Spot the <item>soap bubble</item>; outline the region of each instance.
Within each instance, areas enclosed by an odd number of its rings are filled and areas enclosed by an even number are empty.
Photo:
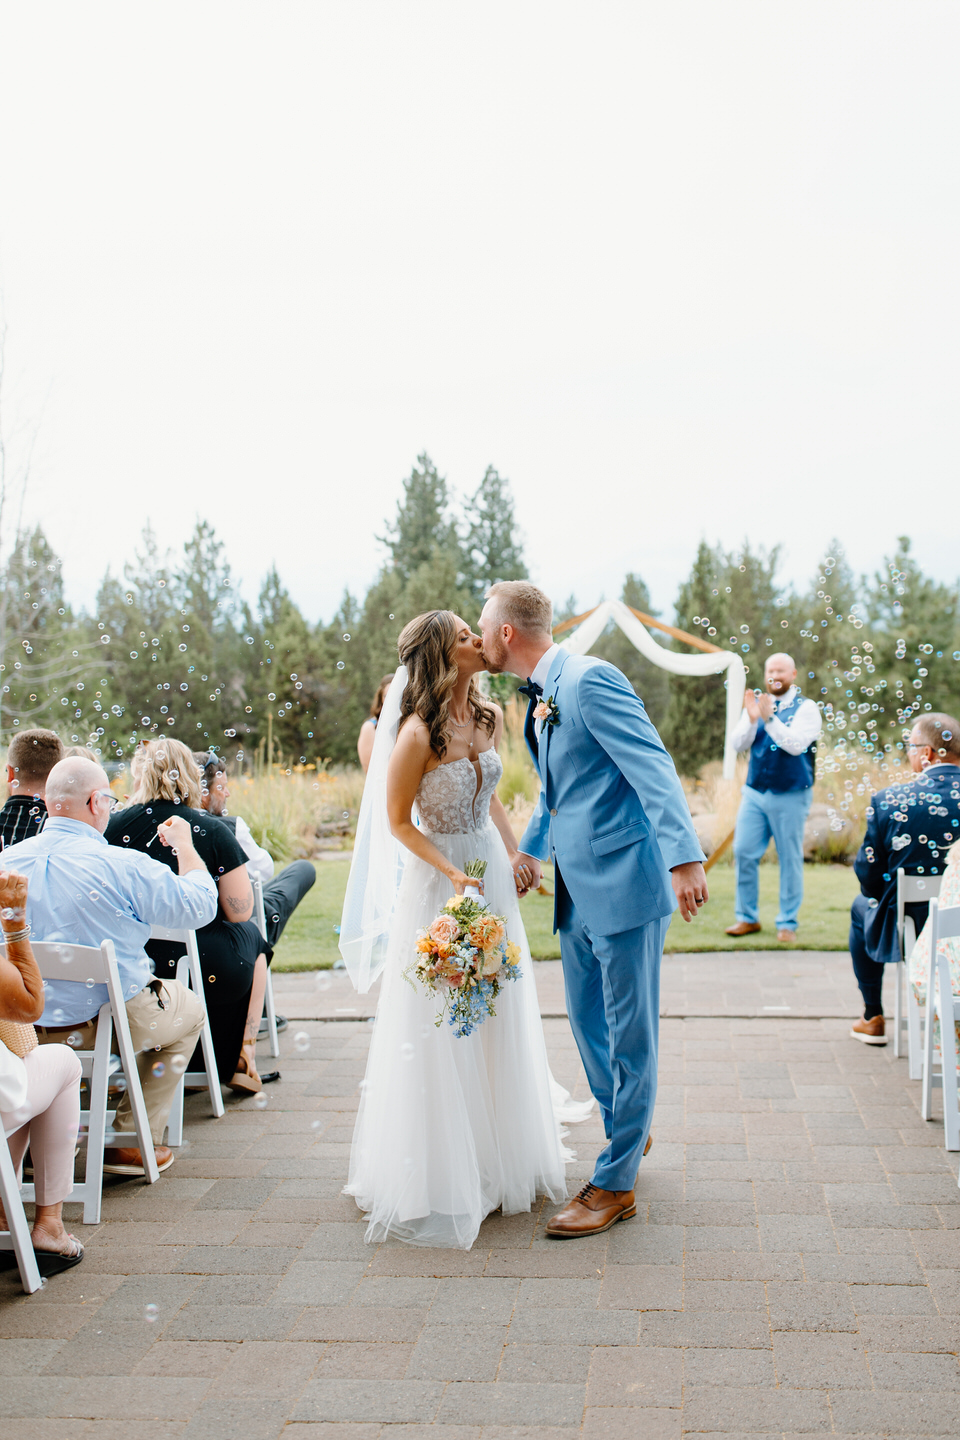
[[[266,1094],[261,1091],[256,1094],[253,1101],[255,1107],[262,1110],[266,1108],[268,1104],[268,1098]]]
[[[294,1037],[294,1041],[295,1047],[299,1052],[303,1053],[309,1050],[311,1043],[310,1037],[305,1031],[300,1031]]]
[[[314,1119],[311,1123],[311,1129],[315,1130],[319,1130],[323,1128],[323,1121],[320,1119]]]
[[[187,1057],[180,1055],[176,1055],[171,1058],[171,1070],[178,1075],[182,1075],[186,1071],[188,1063]]]
[[[144,1306],[143,1317],[145,1322],[152,1324],[156,1322],[159,1314],[159,1307],[151,1302]]]
[[[166,1067],[162,1061],[156,1061],[151,1068],[151,1073],[155,1079],[161,1079],[166,1072]]]
[[[82,1036],[77,1032],[71,1032],[67,1037],[67,1044],[73,1048],[80,1048],[82,1044]]]
[[[327,991],[331,988],[332,980],[329,971],[322,970],[317,973],[316,982],[316,987],[320,992]]]

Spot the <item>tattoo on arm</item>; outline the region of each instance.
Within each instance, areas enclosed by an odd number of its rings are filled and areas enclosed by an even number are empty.
[[[232,896],[226,896],[223,902],[226,908],[235,914],[240,914],[248,907],[245,901]]]

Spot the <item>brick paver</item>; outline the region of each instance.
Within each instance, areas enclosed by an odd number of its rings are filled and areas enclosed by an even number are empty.
[[[789,1018],[762,1010],[771,993],[809,1015],[812,974],[830,969],[830,1006],[856,1012],[845,959],[761,958],[682,956],[666,963],[671,996],[699,989],[693,1009],[717,1012],[663,1020],[655,1146],[642,1171],[637,1219],[589,1241],[557,1243],[543,1237],[550,1206],[531,1216],[490,1217],[471,1253],[366,1246],[356,1206],[340,1195],[370,1029],[365,1021],[297,1021],[284,1036],[283,1081],[267,1091],[267,1107],[230,1100],[223,1120],[211,1121],[203,1095],[188,1102],[187,1147],[157,1186],[111,1182],[99,1228],[71,1224],[89,1245],[85,1263],[25,1298],[10,1272],[0,1277],[0,1413],[19,1440],[138,1436],[138,1440],[419,1440],[610,1440],[704,1435],[801,1436],[955,1435],[960,1432],[960,1208],[956,1158],[943,1152],[941,1125],[919,1120],[919,1089],[891,1053],[851,1042],[844,1018]],[[584,1095],[584,1080],[565,1019],[545,1021],[552,1064],[560,1081]],[[571,1181],[587,1178],[602,1136],[596,1120],[572,1131]]]

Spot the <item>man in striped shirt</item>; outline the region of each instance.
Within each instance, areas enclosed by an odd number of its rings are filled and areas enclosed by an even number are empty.
[[[45,787],[50,770],[64,757],[64,748],[60,739],[52,730],[34,729],[18,733],[10,743],[7,759],[7,782],[11,793],[0,811],[0,842],[6,847],[38,834],[46,820]]]

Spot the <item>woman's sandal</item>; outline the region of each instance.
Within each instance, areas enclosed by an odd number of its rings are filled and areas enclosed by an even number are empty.
[[[81,1263],[85,1253],[83,1244],[72,1235],[67,1235],[72,1247],[68,1253],[33,1248],[41,1278],[49,1278]]]
[[[239,1093],[258,1093],[262,1088],[262,1081],[256,1069],[255,1058],[255,1045],[251,1043],[245,1043],[242,1048],[238,1059],[236,1072],[229,1083],[230,1088]]]

